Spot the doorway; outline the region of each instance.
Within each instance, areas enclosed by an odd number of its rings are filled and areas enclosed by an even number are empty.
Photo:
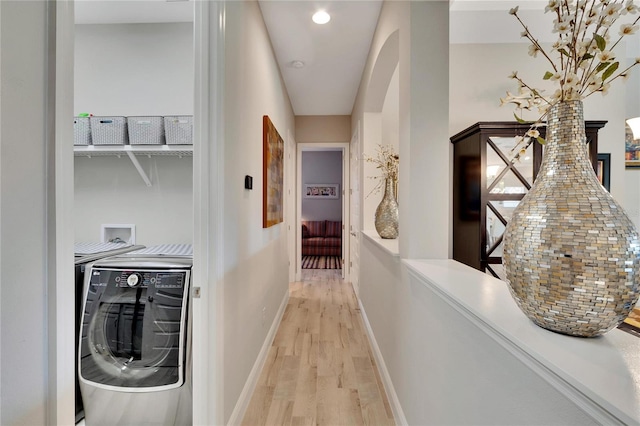
[[[299,189],[297,198],[296,245],[295,259],[296,269],[296,280],[300,279],[303,267],[310,269],[340,269],[342,278],[349,279],[349,232],[349,191],[349,143],[298,143],[297,180]]]
[[[73,89],[65,92],[72,95],[73,115],[85,117],[88,123],[107,123],[126,129],[115,139],[111,131],[104,139],[96,138],[92,132],[86,141],[74,141],[73,224],[72,232],[75,242],[113,242],[102,229],[129,229],[125,242],[149,247],[165,244],[195,245],[194,236],[202,234],[194,231],[197,205],[195,199],[196,177],[207,163],[194,156],[194,149],[201,153],[202,128],[206,126],[201,119],[192,133],[193,116],[204,117],[198,98],[200,91],[194,89],[198,75],[204,73],[195,60],[195,53],[203,39],[195,32],[206,24],[200,20],[197,28],[195,9],[210,10],[207,6],[191,2],[136,4],[132,1],[106,5],[100,2],[75,2],[74,42],[72,55]],[[76,422],[82,417],[82,400],[76,399]],[[202,418],[200,403],[194,403],[195,412]],[[200,306],[199,301],[193,301],[193,315]],[[198,160],[199,170],[194,169],[194,159]],[[197,378],[194,387],[203,388]],[[194,334],[199,332],[198,324],[194,324]]]

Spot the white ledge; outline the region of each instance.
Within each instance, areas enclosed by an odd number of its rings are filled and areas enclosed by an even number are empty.
[[[399,257],[399,243],[398,239],[384,239],[380,237],[376,231],[363,230],[362,233],[369,240],[377,244],[378,245],[390,254],[395,257]]]
[[[453,260],[404,260],[410,275],[434,291],[453,307],[479,327],[483,331],[569,398],[601,424],[640,424],[640,338],[620,330],[615,329],[598,338],[584,338],[565,336],[538,327],[521,312],[510,295],[506,283]]]

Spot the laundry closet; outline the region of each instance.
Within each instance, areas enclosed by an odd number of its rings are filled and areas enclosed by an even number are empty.
[[[114,145],[95,147],[108,149],[108,152],[91,151],[92,147],[74,146],[75,242],[91,242],[118,239],[148,246],[169,243],[192,244],[193,226],[193,145],[165,145],[160,146],[150,145],[140,146]],[[194,107],[193,22],[165,22],[119,23],[117,18],[107,19],[107,23],[83,23],[78,12],[75,32],[75,90],[74,115],[134,117],[192,116]],[[134,147],[136,152],[125,152]]]
[[[74,203],[76,321],[76,422],[85,417],[90,424],[135,423],[140,421],[167,424],[185,422],[191,418],[190,379],[190,322],[186,300],[189,293],[193,235],[193,115],[194,102],[193,5],[186,3],[80,2],[76,8],[74,78]],[[139,412],[135,407],[162,404],[166,409],[154,413]],[[143,380],[138,377],[151,365],[161,372]],[[170,320],[181,326],[168,334],[161,325]],[[118,418],[108,412],[119,397]],[[131,371],[129,380],[123,380],[124,371]],[[171,291],[175,293],[162,302],[162,296]],[[111,372],[108,365],[120,367]],[[112,256],[131,256],[115,260]]]

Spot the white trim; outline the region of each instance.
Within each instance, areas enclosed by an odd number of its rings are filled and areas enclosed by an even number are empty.
[[[296,213],[296,196],[298,187],[296,184],[296,142],[289,128],[287,131],[287,138],[285,142],[285,151],[288,155],[285,159],[285,171],[286,199],[285,221],[287,228],[287,244],[289,260],[289,282],[296,281],[296,274],[297,266],[301,259],[296,257],[296,240],[299,233],[296,228],[295,223]]]
[[[3,235],[2,230],[2,198],[0,195],[0,235]],[[2,365],[2,334],[0,331],[0,365]],[[3,395],[2,386],[3,381],[2,378],[2,372],[0,368],[0,395]],[[2,330],[2,315],[1,302],[0,305],[0,330]],[[1,160],[0,163],[0,188],[2,183],[2,173]],[[2,267],[2,250],[1,248],[2,244],[0,244],[0,267]],[[2,281],[0,278],[0,301],[2,296],[2,287],[1,283]],[[2,419],[2,404],[0,401],[0,419]],[[0,134],[0,148],[3,146],[1,132]],[[2,122],[2,112],[0,107],[0,125]],[[0,54],[0,70],[2,69],[2,62]],[[2,72],[0,71],[0,83],[2,82],[1,75],[2,77]],[[2,7],[0,7],[0,23],[1,21],[1,13]],[[2,38],[0,34],[0,47]]]
[[[193,288],[200,288],[200,298],[193,298],[193,325],[192,334],[193,370],[199,373],[193,375],[193,424],[224,424],[223,395],[224,383],[223,360],[223,281],[221,275],[223,260],[223,178],[224,174],[223,153],[224,127],[223,110],[224,88],[224,56],[225,2],[196,1],[194,13],[194,142],[193,151],[194,249]]]
[[[74,197],[74,161],[72,148],[68,141],[74,140],[72,123],[74,98],[74,1],[58,1],[49,3],[49,37],[48,80],[47,118],[49,129],[47,136],[47,155],[49,164],[54,165],[47,176],[56,180],[47,190],[49,199],[47,208],[49,212],[47,238],[49,270],[48,288],[49,325],[46,329],[49,340],[49,361],[48,386],[50,393],[48,397],[47,417],[50,424],[75,424],[74,382],[75,378],[75,350],[69,343],[75,340],[75,304],[73,296],[75,284],[73,262],[74,238],[73,213]]]
[[[360,120],[358,120],[355,130],[352,134],[350,144],[348,160],[349,166],[349,175],[348,173],[349,187],[348,193],[349,199],[349,225],[346,229],[348,233],[348,244],[344,247],[348,250],[345,264],[348,268],[348,276],[357,297],[360,293],[359,276],[360,245],[361,247],[360,236],[362,217],[362,207],[363,203],[361,199],[362,178],[362,168],[359,164],[360,160],[362,142],[360,138]],[[358,223],[352,223],[352,218],[354,211],[356,214],[356,219]],[[353,163],[359,165],[352,170],[352,157],[355,156]],[[352,245],[352,231],[354,233],[353,248]],[[353,261],[357,256],[357,261]]]
[[[348,142],[342,152],[343,175],[342,182],[342,195],[343,199],[342,208],[342,221],[343,225],[342,236],[342,278],[346,281],[351,281],[351,269],[349,264],[350,252],[350,232],[349,234],[351,216],[350,212],[351,206],[351,198],[349,193],[350,183],[350,156],[351,144]]]
[[[257,358],[234,408],[227,425],[240,425],[245,414],[257,384],[258,380],[266,362],[269,350],[273,342],[289,300],[289,293],[288,289],[283,299]]]
[[[383,384],[388,399],[393,413],[395,423],[398,425],[409,425],[406,419],[398,397],[396,393],[382,354],[375,338],[373,331],[369,322],[363,305],[359,298],[358,302],[362,317],[371,345],[372,350]]]

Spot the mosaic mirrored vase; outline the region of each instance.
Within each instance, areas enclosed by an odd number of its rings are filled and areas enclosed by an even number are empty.
[[[384,193],[383,197],[375,212],[375,228],[382,239],[394,239],[398,237],[398,225],[399,219],[398,206],[394,192],[394,181],[391,179],[386,179]]]
[[[628,315],[638,299],[639,291],[639,260],[640,252],[638,232],[622,208],[602,186],[596,176],[587,154],[582,101],[565,101],[552,106],[547,119],[547,135],[542,166],[531,189],[514,211],[505,231],[503,260],[510,291],[520,309],[537,325],[556,332],[574,336],[592,337],[603,334],[620,324]]]

